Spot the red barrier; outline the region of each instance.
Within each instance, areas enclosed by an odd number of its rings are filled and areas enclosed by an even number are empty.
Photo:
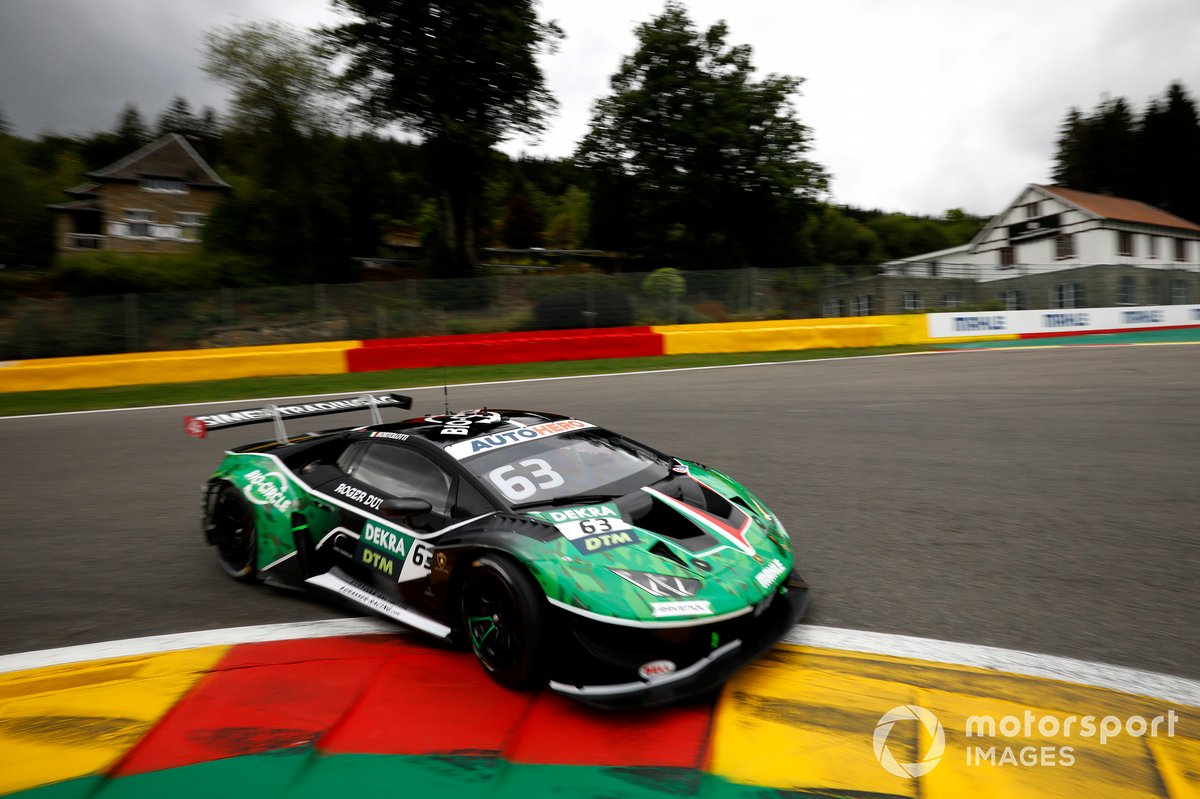
[[[526,362],[655,356],[664,354],[662,335],[647,327],[610,328],[483,334],[364,341],[361,347],[346,352],[348,372],[360,372],[407,368],[498,364]]]

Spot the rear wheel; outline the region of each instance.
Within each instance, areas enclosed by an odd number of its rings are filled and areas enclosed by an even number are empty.
[[[209,508],[207,523],[209,539],[216,547],[220,566],[230,577],[243,582],[255,582],[258,578],[255,566],[257,546],[257,540],[254,513],[250,506],[233,485],[225,484],[217,493]]]
[[[512,689],[534,688],[544,682],[542,651],[545,638],[545,602],[541,590],[527,571],[507,558],[490,554],[478,557],[470,565],[461,590],[461,618],[471,647],[482,666],[499,684]]]

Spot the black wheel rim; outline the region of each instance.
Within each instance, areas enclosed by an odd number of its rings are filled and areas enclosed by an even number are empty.
[[[520,652],[520,636],[516,621],[518,617],[515,600],[509,587],[494,574],[482,574],[472,578],[464,599],[464,618],[473,649],[483,665],[490,671],[501,671],[515,664]]]
[[[240,571],[250,567],[254,552],[254,528],[252,513],[235,499],[222,496],[219,501],[214,513],[214,521],[215,542],[221,559],[227,566],[236,571]]]

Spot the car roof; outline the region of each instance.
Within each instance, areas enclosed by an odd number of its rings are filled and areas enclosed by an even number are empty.
[[[412,418],[398,422],[367,426],[355,430],[361,438],[385,438],[409,436],[431,442],[441,448],[479,436],[506,432],[544,423],[567,420],[571,417],[553,413],[513,409],[496,409],[482,408]]]

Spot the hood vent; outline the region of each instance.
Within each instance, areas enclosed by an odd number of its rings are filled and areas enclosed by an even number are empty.
[[[648,549],[650,553],[669,560],[685,568],[688,568],[683,559],[664,543],[660,541]]]

